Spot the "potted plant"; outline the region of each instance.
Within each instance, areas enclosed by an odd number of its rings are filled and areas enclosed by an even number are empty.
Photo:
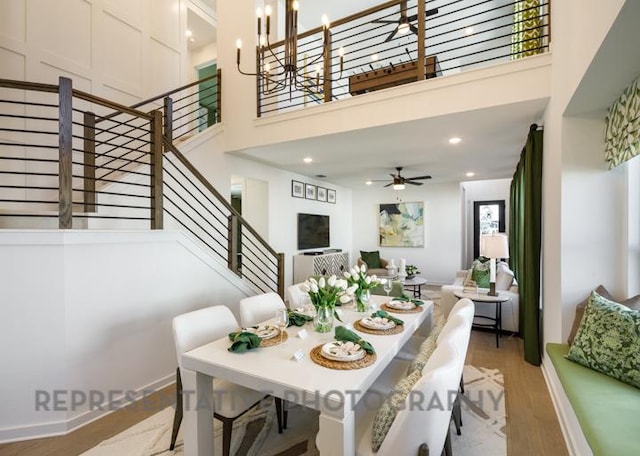
[[[407,276],[406,274],[406,279],[410,279],[414,278],[416,274],[420,274],[420,270],[419,272],[417,265],[406,265],[405,269]]]

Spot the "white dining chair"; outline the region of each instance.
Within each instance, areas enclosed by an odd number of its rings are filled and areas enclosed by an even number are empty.
[[[172,323],[174,340],[178,362],[178,367],[176,371],[176,404],[170,450],[174,449],[179,428],[183,417],[182,388],[182,354],[197,347],[227,336],[231,332],[238,328],[237,322],[231,311],[226,306],[213,306],[180,315],[174,318]],[[213,417],[223,422],[223,456],[230,455],[230,450],[233,421],[251,409],[266,397],[264,393],[241,386],[224,380],[214,379],[212,386],[216,392]],[[277,412],[279,427],[281,413]]]
[[[370,405],[379,403],[379,398],[369,397],[369,391],[360,401],[356,409],[356,456],[366,456],[393,454],[410,456],[427,454],[440,456],[449,440],[449,430],[452,410],[447,406],[451,391],[457,391],[460,372],[458,360],[461,355],[457,353],[457,348],[448,342],[438,346],[430,359],[430,366],[413,386],[392,423],[378,451],[374,452],[372,446],[373,423],[377,408]],[[433,406],[435,399],[439,399],[441,406]]]
[[[275,316],[275,312],[280,309],[286,309],[286,305],[280,296],[274,292],[270,292],[245,298],[240,300],[239,307],[240,318],[242,327],[247,327],[256,325],[265,321],[271,319]]]
[[[291,285],[287,288],[286,295],[289,307],[292,310],[303,306],[307,303],[311,303],[308,293],[304,292],[300,287],[301,283]]]

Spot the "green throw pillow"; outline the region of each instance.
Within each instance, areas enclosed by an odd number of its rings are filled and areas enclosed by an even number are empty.
[[[372,432],[372,448],[374,452],[378,451],[392,424],[399,410],[404,409],[406,399],[414,385],[421,377],[421,371],[418,370],[410,375],[399,380],[392,391],[390,391],[387,397],[374,418]]]
[[[375,251],[371,252],[360,251],[361,258],[366,265],[368,269],[378,269],[382,267],[380,259],[379,251]]]
[[[473,261],[472,267],[472,271],[471,278],[476,284],[480,288],[490,288],[490,264],[489,259],[483,258],[485,257],[481,257]]]
[[[640,311],[633,310],[601,296],[593,290],[586,307],[585,312],[572,345],[569,350],[567,358],[582,365],[629,384],[640,388]]]

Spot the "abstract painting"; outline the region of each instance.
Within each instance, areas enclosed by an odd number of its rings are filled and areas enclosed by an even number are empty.
[[[424,207],[422,202],[413,202],[409,203],[402,203],[380,204],[379,215],[379,242],[380,246],[391,247],[424,247],[424,218],[423,220]]]

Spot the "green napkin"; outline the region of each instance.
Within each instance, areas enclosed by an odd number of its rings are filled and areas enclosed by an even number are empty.
[[[404,296],[394,298],[393,300],[398,301],[407,302],[411,302],[417,306],[421,306],[425,304],[422,300],[411,298],[405,295],[402,295]]]
[[[391,321],[392,321],[397,325],[403,325],[404,321],[391,315],[387,312],[383,310],[379,310],[371,314],[371,318],[379,317],[381,318],[385,318]]]
[[[367,353],[371,354],[375,353],[373,346],[368,342],[363,339],[356,333],[350,330],[343,326],[339,326],[335,328],[335,336],[336,340],[340,341],[349,342],[353,342],[359,344]]]
[[[302,326],[306,323],[313,320],[313,317],[303,314],[299,313],[289,310],[288,313],[289,318],[289,322],[288,327],[295,325],[296,326]]]
[[[253,333],[244,331],[237,331],[229,334],[229,338],[233,343],[228,349],[229,351],[237,353],[243,353],[251,349],[258,348],[261,342],[261,338],[257,335]]]

